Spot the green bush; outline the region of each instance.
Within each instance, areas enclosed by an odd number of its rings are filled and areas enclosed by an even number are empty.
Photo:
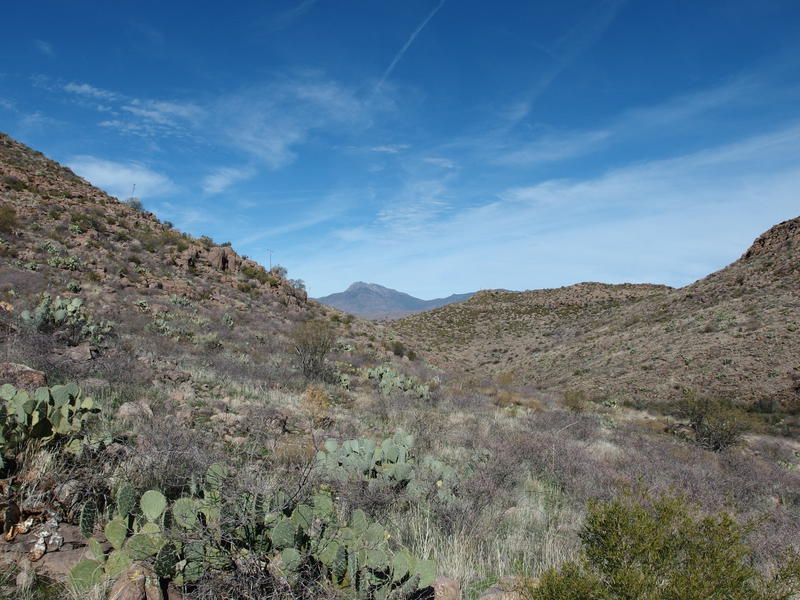
[[[654,499],[642,492],[625,494],[611,502],[590,502],[586,521],[580,534],[584,556],[576,562],[568,562],[558,570],[550,569],[543,574],[539,586],[526,590],[525,597],[534,600],[787,600],[800,589],[800,559],[795,553],[773,577],[763,576],[754,566],[754,552],[744,540],[752,525],[741,525],[727,512],[703,516],[692,509],[684,497],[664,495]]]

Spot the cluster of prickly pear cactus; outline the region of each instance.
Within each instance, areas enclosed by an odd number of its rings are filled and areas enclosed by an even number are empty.
[[[400,432],[378,444],[370,439],[357,439],[344,441],[341,445],[335,440],[327,440],[316,458],[317,466],[324,475],[338,481],[358,480],[370,482],[379,482],[388,484],[405,483],[414,478],[414,460],[410,453],[413,442],[413,436]]]
[[[8,383],[0,386],[0,466],[4,456],[9,456],[19,451],[24,444],[31,440],[49,441],[55,437],[79,434],[89,416],[100,411],[91,397],[82,397],[80,390],[75,384],[59,385],[50,388],[40,387],[32,393],[18,389]]]
[[[69,340],[76,343],[83,339],[89,339],[95,343],[100,343],[112,332],[113,327],[110,323],[103,321],[96,322],[86,313],[82,298],[63,299],[59,295],[54,299],[48,294],[42,294],[38,305],[31,311],[26,310],[21,313],[22,321],[34,329],[43,333],[51,333],[57,331],[67,331]]]
[[[104,524],[103,533],[113,549],[107,554],[100,543],[93,535],[98,524],[96,504],[90,500],[84,506],[80,515],[80,530],[88,539],[88,549],[91,557],[80,562],[71,570],[69,578],[75,589],[87,590],[106,578],[113,579],[123,573],[134,561],[154,558],[157,571],[174,573],[175,565],[178,561],[173,542],[164,533],[165,528],[167,500],[160,492],[153,490],[145,492],[139,499],[137,507],[135,490],[123,484],[118,490],[116,496],[116,509],[112,519]]]
[[[400,393],[409,397],[421,400],[428,400],[430,397],[430,387],[425,383],[420,382],[417,378],[404,376],[388,365],[381,365],[376,367],[366,370],[366,375],[368,379],[372,379],[378,381],[378,389],[382,395],[390,395],[394,393]]]
[[[197,581],[209,571],[229,569],[241,559],[255,558],[263,564],[270,564],[270,572],[292,584],[305,584],[310,573],[354,597],[385,600],[405,598],[416,589],[430,585],[437,573],[434,561],[417,559],[405,551],[392,552],[387,531],[379,524],[370,522],[362,510],[353,511],[349,522],[343,522],[328,488],[323,487],[305,503],[295,504],[286,493],[278,492],[269,497],[245,492],[232,499],[222,494],[227,471],[223,464],[214,463],[200,483],[192,486],[191,494],[170,502],[158,491],[150,490],[138,497],[132,488],[124,485],[117,490],[114,515],[102,528],[113,549],[107,554],[92,535],[98,526],[96,505],[88,502],[81,514],[81,529],[88,538],[89,558],[77,563],[69,577],[76,589],[86,589],[108,578],[117,577],[136,560],[151,560],[156,574],[179,585]],[[402,452],[387,445],[390,454],[397,459]]]
[[[392,437],[384,440],[379,444],[369,439],[347,440],[340,444],[335,440],[327,440],[316,456],[316,467],[322,476],[332,481],[365,481],[371,490],[391,485],[398,493],[404,493],[417,500],[427,498],[449,504],[457,501],[454,491],[458,479],[456,469],[429,455],[418,461],[414,455],[413,448],[414,439],[412,435],[399,432]]]

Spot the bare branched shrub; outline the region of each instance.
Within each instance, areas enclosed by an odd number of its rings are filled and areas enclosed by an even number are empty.
[[[737,444],[745,432],[750,428],[749,417],[743,410],[735,406],[730,400],[700,396],[693,392],[686,391],[679,409],[682,415],[689,420],[690,426],[694,432],[696,443],[702,447],[715,451],[721,451]]]
[[[304,376],[311,380],[320,380],[325,379],[327,374],[326,357],[333,348],[336,340],[335,330],[329,323],[319,320],[309,320],[297,325],[291,334],[291,342],[297,362]]]
[[[192,479],[205,472],[216,457],[212,448],[212,442],[207,435],[198,431],[180,427],[172,417],[143,421],[137,431],[137,444],[126,461],[120,464],[119,477],[138,490],[158,489],[169,497],[177,497],[188,487]]]

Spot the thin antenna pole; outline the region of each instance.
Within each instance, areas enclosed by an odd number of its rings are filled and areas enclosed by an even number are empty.
[[[131,197],[135,197],[135,190],[136,184],[134,183],[132,187],[132,190]]]
[[[269,253],[269,265],[270,271],[272,268],[272,258],[273,250],[271,249],[266,249]]]

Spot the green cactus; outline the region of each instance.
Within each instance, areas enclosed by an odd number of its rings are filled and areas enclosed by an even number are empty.
[[[101,562],[94,560],[86,559],[77,563],[70,571],[68,578],[70,584],[76,591],[85,593],[92,589],[102,581],[105,573]]]
[[[156,555],[167,540],[162,534],[154,532],[136,533],[126,541],[124,548],[124,552],[133,560],[143,560]]]
[[[198,504],[195,499],[188,497],[182,497],[175,501],[172,506],[172,514],[175,524],[179,527],[185,530],[195,530],[199,524],[198,515]]]
[[[90,538],[92,537],[97,517],[97,508],[95,503],[93,500],[89,500],[83,505],[79,519],[79,524],[81,532],[85,537]]]
[[[154,570],[158,576],[167,579],[173,578],[176,572],[176,566],[179,561],[176,545],[171,542],[167,542],[159,549],[154,562]]]
[[[104,569],[105,575],[110,579],[115,579],[129,568],[133,561],[127,553],[119,549],[116,549],[109,554],[105,562]]]
[[[121,550],[127,536],[128,530],[125,523],[122,519],[118,518],[110,521],[105,525],[104,532],[108,540],[116,550]]]
[[[297,529],[295,523],[289,518],[284,517],[276,523],[272,530],[270,537],[273,544],[276,548],[281,549],[294,546]]]
[[[167,500],[161,492],[154,490],[147,490],[142,496],[140,500],[140,506],[142,510],[142,513],[149,522],[156,522],[163,514],[167,506]]]
[[[27,310],[21,313],[21,318],[26,325],[42,333],[57,333],[63,337],[68,344],[76,345],[82,341],[87,339],[95,343],[101,343],[113,331],[113,324],[103,321],[96,321],[85,311],[82,300],[78,298],[63,299],[58,295],[54,300],[48,293],[40,296],[39,303],[32,312]]]
[[[124,518],[128,516],[134,508],[136,504],[136,492],[130,485],[124,484],[118,488],[116,496],[117,515],[122,518]]]

